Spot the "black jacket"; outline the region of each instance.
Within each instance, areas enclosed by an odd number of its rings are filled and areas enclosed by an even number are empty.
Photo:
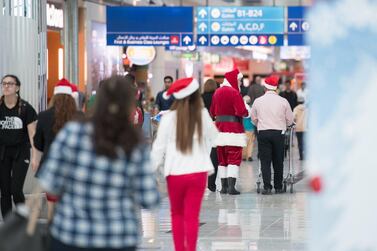
[[[209,112],[211,106],[212,100],[212,98],[214,94],[214,92],[205,92],[207,93],[203,93],[202,96],[205,107]]]
[[[279,94],[279,95],[284,98],[287,99],[288,103],[289,103],[292,110],[292,112],[295,107],[296,107],[298,103],[297,102],[297,96],[295,92],[293,91],[284,91]]]

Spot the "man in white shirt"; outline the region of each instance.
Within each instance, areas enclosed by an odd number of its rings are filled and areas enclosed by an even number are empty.
[[[279,80],[279,77],[275,76],[271,76],[267,78],[266,77],[264,85],[266,89],[266,93],[262,96],[256,99],[252,107],[251,111],[253,123],[257,126],[258,134],[258,143],[259,155],[261,163],[262,172],[264,187],[261,194],[271,194],[272,187],[271,184],[271,161],[274,169],[274,187],[276,193],[282,193],[284,150],[284,138],[287,127],[293,123],[293,113],[287,100],[279,96],[276,92]]]

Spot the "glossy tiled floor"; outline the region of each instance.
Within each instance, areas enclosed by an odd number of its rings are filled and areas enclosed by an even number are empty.
[[[306,250],[306,244],[309,221],[306,215],[306,200],[307,194],[306,181],[302,180],[295,185],[295,193],[290,193],[264,196],[256,193],[255,183],[258,175],[258,163],[255,159],[253,162],[243,162],[241,167],[238,188],[243,194],[236,196],[222,195],[218,192],[214,193],[207,190],[203,201],[200,220],[201,224],[197,251],[236,251],[240,250],[276,251],[297,251]],[[143,235],[143,242],[138,251],[144,251],[154,250],[169,251],[174,250],[172,239],[168,197],[166,197],[165,185],[162,178],[161,188],[164,198],[159,209],[152,212],[143,210],[141,216]],[[298,160],[297,147],[293,148],[295,173],[300,174],[303,170],[303,163]],[[46,206],[43,205],[42,218],[46,217]],[[30,179],[26,185],[32,187]],[[45,222],[44,218],[40,221]],[[285,167],[288,164],[286,160]]]
[[[294,193],[264,196],[256,193],[255,183],[258,172],[257,161],[243,162],[241,169],[239,188],[243,194],[236,196],[222,195],[218,192],[212,193],[207,189],[203,203],[200,220],[201,224],[198,245],[198,250],[204,251],[227,250],[258,250],[265,251],[306,250],[306,234],[309,221],[305,214],[306,208],[306,192],[305,179],[296,184]],[[159,209],[153,212],[143,211],[141,215],[143,226],[143,243],[139,250],[162,250],[167,251],[174,250],[172,239],[168,199],[166,195]],[[302,162],[295,160],[296,173],[302,171]]]

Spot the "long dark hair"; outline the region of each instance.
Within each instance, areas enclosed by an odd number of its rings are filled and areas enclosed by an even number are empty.
[[[177,119],[176,142],[177,148],[183,153],[190,153],[192,150],[194,134],[197,129],[199,140],[200,142],[202,139],[202,112],[203,104],[199,89],[189,96],[183,99],[179,100],[175,100],[170,110],[177,110]]]
[[[75,100],[74,99],[71,95],[65,94],[57,94],[52,97],[49,106],[54,108],[54,121],[52,129],[53,134],[56,135],[63,126],[69,121],[73,119],[77,111],[76,106]]]
[[[136,89],[130,79],[118,76],[115,76],[103,81],[97,93],[92,121],[94,125],[94,142],[95,150],[98,155],[103,155],[113,159],[117,157],[117,148],[120,147],[124,151],[127,156],[130,156],[131,152],[141,141],[141,132],[133,125],[132,116],[135,109],[135,97]]]
[[[20,87],[21,85],[21,83],[19,79],[16,75],[8,74],[4,76],[3,77],[1,81],[2,83],[5,78],[10,77],[14,79],[16,83],[16,85]],[[17,93],[18,98],[16,106],[18,107],[18,114],[21,115],[22,100],[20,94],[20,89]],[[0,98],[0,105],[3,104],[4,100],[4,96],[3,94]]]

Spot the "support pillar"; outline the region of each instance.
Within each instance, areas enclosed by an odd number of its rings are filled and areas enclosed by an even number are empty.
[[[64,32],[64,72],[65,77],[71,82],[78,84],[78,0],[68,0],[70,1],[65,1],[64,6],[64,29],[63,34]]]

